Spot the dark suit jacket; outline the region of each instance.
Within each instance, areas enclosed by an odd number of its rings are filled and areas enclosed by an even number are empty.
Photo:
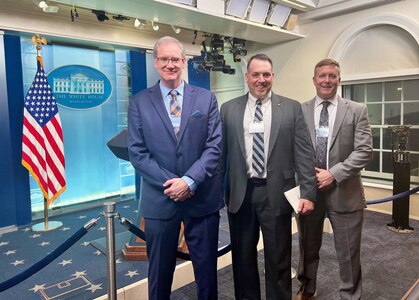
[[[216,99],[213,93],[201,88],[185,84],[184,91],[179,140],[177,140],[160,91],[159,83],[136,94],[129,103],[129,111],[128,138],[130,161],[143,178],[141,206],[141,213],[145,218],[166,219],[172,217],[180,208],[193,217],[204,216],[215,212],[223,207],[221,185],[222,181],[217,168],[221,153],[221,121]],[[197,185],[197,189],[194,196],[182,202],[175,202],[165,195],[163,184],[166,180],[187,175],[194,180]]]
[[[368,113],[366,105],[338,97],[338,103],[335,121],[333,128],[332,136],[329,148],[329,170],[335,178],[336,183],[326,195],[332,199],[331,203],[334,211],[339,212],[350,212],[366,208],[364,192],[361,179],[361,171],[372,158],[372,139],[370,125],[368,119]],[[309,129],[312,144],[316,145],[314,117],[314,112],[315,98],[302,104],[303,113]]]
[[[267,165],[267,181],[268,197],[276,215],[289,214],[293,211],[283,193],[296,186],[295,175],[297,174],[301,190],[301,197],[315,202],[316,188],[314,165],[315,159],[308,132],[302,113],[300,104],[296,101],[272,93],[272,118]],[[245,151],[243,121],[248,96],[247,94],[224,103],[221,107],[221,112],[223,123],[223,156],[221,164],[222,173],[227,173],[226,201],[229,212],[234,213],[238,211],[244,199],[247,185],[247,170],[245,158]]]

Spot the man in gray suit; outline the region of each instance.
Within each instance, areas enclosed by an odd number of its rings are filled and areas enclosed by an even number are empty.
[[[229,101],[221,106],[223,129],[223,154],[221,163],[223,174],[227,175],[226,199],[230,229],[234,283],[236,299],[261,299],[257,257],[257,247],[260,229],[263,236],[265,267],[266,299],[291,299],[291,222],[292,208],[284,196],[284,192],[296,186],[295,175],[297,174],[301,190],[301,198],[298,209],[301,215],[309,213],[313,208],[316,190],[314,164],[314,154],[300,104],[296,101],[271,93],[274,76],[271,59],[263,54],[257,54],[249,59],[245,76],[249,89],[249,93]]]
[[[341,299],[361,299],[361,269],[360,258],[361,236],[364,216],[363,211],[366,206],[361,177],[361,171],[372,158],[372,138],[366,105],[344,99],[337,95],[337,89],[340,83],[340,68],[339,63],[331,59],[324,59],[315,65],[313,81],[317,91],[317,96],[312,100],[302,104],[303,113],[310,133],[312,143],[316,149],[316,175],[318,188],[316,206],[312,214],[298,217],[300,248],[300,260],[298,274],[298,278],[301,284],[300,288],[294,299],[314,299],[316,294],[316,279],[319,261],[319,251],[321,247],[324,218],[326,213],[332,225],[336,252],[339,264],[341,282],[339,291]]]

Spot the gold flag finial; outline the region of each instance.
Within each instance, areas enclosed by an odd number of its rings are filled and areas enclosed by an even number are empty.
[[[40,37],[40,35],[38,34],[36,34],[32,36],[32,44],[35,44],[36,42],[36,47],[38,55],[42,47],[41,44],[47,45],[47,41],[44,37]]]

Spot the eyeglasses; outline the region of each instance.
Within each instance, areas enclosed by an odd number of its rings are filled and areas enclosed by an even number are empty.
[[[169,61],[173,63],[172,64],[176,65],[180,63],[183,59],[184,58],[176,57],[169,58],[167,57],[159,57],[157,58],[156,58],[159,62],[165,65],[169,63]]]

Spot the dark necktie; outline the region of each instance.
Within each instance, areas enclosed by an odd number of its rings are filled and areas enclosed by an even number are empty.
[[[257,174],[261,174],[264,170],[264,133],[262,132],[257,132],[259,133],[254,133],[253,138],[253,147],[252,162],[252,166],[255,171]],[[256,108],[255,113],[254,122],[263,122],[263,116],[261,106],[262,102],[258,99],[256,102]]]
[[[316,166],[320,168],[325,169],[327,168],[327,161],[326,163],[327,155],[327,148],[328,136],[323,136],[319,135],[321,136],[317,136],[316,143]],[[329,101],[323,101],[322,104],[323,105],[320,116],[319,125],[319,130],[321,130],[322,126],[324,129],[324,127],[328,128],[329,126],[329,117],[327,108],[330,103]]]
[[[176,90],[171,90],[170,93],[171,97],[170,106],[170,113],[171,117],[181,118],[181,108],[177,99],[177,96],[178,94]],[[179,126],[174,126],[174,131],[177,138],[180,138],[178,137],[179,129],[180,129]]]

